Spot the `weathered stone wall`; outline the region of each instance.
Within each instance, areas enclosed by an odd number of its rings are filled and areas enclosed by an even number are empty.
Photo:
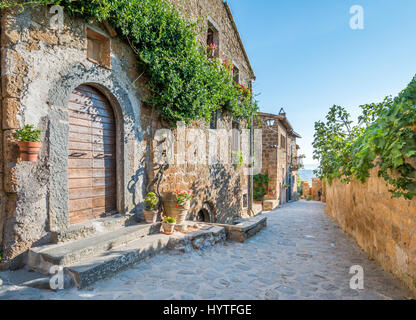
[[[307,197],[311,195],[311,188],[308,181],[302,181],[302,193],[304,197]]]
[[[111,38],[111,69],[101,67],[87,59],[86,36],[86,23],[80,19],[73,19],[65,15],[63,30],[51,30],[49,24],[51,15],[45,7],[15,12],[3,9],[1,21],[1,55],[2,127],[0,131],[2,152],[4,156],[4,165],[0,166],[0,178],[4,175],[0,190],[0,222],[2,246],[7,267],[15,268],[21,265],[28,248],[50,241],[52,233],[69,227],[68,210],[67,167],[68,151],[68,115],[66,108],[70,93],[81,84],[88,84],[97,88],[108,98],[114,109],[120,136],[119,158],[117,171],[119,212],[131,215],[141,214],[146,184],[155,175],[152,162],[154,149],[153,136],[158,129],[171,127],[160,119],[158,113],[142,104],[147,96],[144,76],[137,80],[142,73],[137,68],[136,59],[130,47],[116,37],[112,37],[104,25],[95,23],[92,27]],[[229,222],[243,213],[241,195],[247,192],[247,179],[241,170],[237,172],[233,166],[197,167],[191,165],[185,168],[171,166],[164,179],[161,187],[173,191],[177,189],[192,189],[196,195],[191,212],[191,218],[203,207],[210,206],[214,212],[217,222]],[[185,1],[185,9],[195,17],[204,12],[216,23],[221,33],[221,58],[232,58],[239,63],[242,84],[247,86],[252,74],[242,48],[231,25],[226,8],[220,0],[203,1]],[[42,147],[38,161],[34,163],[21,162],[14,132],[25,124],[32,124],[42,130]],[[223,128],[230,128],[230,117],[222,115]],[[195,127],[208,127],[204,124],[196,123]],[[206,32],[200,36],[202,42]]]
[[[312,199],[316,201],[320,201],[323,192],[323,188],[321,179],[317,178],[313,178],[312,180],[312,184],[311,191]]]
[[[195,194],[195,198],[192,204],[189,218],[194,220],[201,209],[207,210],[214,220],[209,222],[230,223],[242,215],[247,214],[247,207],[243,207],[243,194],[248,194],[248,178],[244,173],[243,169],[238,170],[230,163],[212,166],[199,164],[171,165],[162,182],[160,187],[162,191],[193,190]],[[172,0],[172,2],[180,7],[185,18],[194,22],[199,21],[198,28],[199,33],[198,40],[202,47],[206,47],[207,31],[208,23],[212,24],[219,33],[219,59],[223,61],[229,59],[240,69],[240,83],[247,87],[251,87],[251,80],[254,75],[246,58],[244,49],[238,38],[238,32],[234,28],[225,4],[220,0],[187,1],[179,0]],[[231,124],[232,118],[226,114],[220,114],[217,123],[217,129],[224,129],[228,132],[232,129]],[[192,127],[202,129],[207,138],[209,126],[204,123],[194,123]],[[247,124],[243,120],[240,124],[240,129],[247,129]],[[231,147],[231,136],[223,137],[221,139],[227,138],[229,146]],[[177,140],[177,131],[174,129],[174,139]],[[231,160],[231,148],[229,148],[228,157]],[[205,150],[208,155],[208,143]],[[243,155],[248,158],[248,154]]]
[[[416,200],[392,199],[383,179],[377,178],[377,169],[373,169],[371,176],[365,184],[355,181],[348,184],[343,184],[338,181],[326,185],[327,213],[339,223],[342,229],[355,238],[360,247],[376,260],[387,270],[393,273],[407,284],[410,288],[416,292]]]
[[[68,227],[68,209],[67,172],[68,115],[66,110],[69,94],[78,86],[86,82],[103,90],[117,111],[123,114],[123,128],[124,172],[119,181],[123,186],[123,201],[120,205],[122,212],[134,214],[142,199],[142,185],[144,181],[144,163],[141,164],[143,132],[139,121],[141,89],[139,85],[132,85],[133,78],[137,78],[136,63],[129,47],[116,39],[112,39],[112,70],[105,69],[87,60],[86,49],[85,23],[80,20],[73,20],[66,16],[64,30],[52,30],[49,26],[50,15],[47,8],[27,9],[20,13],[4,10],[2,17],[2,89],[4,176],[4,189],[7,194],[7,201],[3,231],[4,256],[6,260],[13,259],[14,264],[19,265],[22,261],[22,254],[33,245],[49,242],[50,232]],[[14,137],[15,130],[25,124],[33,124],[42,131],[42,147],[38,161],[34,164],[20,161],[17,143]],[[127,190],[130,179],[137,176],[137,190]]]
[[[3,158],[3,142],[2,144],[3,139],[2,116],[3,111],[1,107],[0,116],[0,251],[2,247],[3,237],[3,227],[5,219],[5,210],[6,196],[4,192],[3,183],[3,173],[4,169]],[[0,50],[0,99],[2,99],[2,84],[1,80],[2,70],[2,62],[1,64],[3,53],[2,55],[2,50]],[[3,28],[2,22],[1,15],[1,11],[0,10],[0,36]],[[1,49],[1,38],[0,40],[0,49]],[[1,100],[0,101],[0,105],[2,104]]]

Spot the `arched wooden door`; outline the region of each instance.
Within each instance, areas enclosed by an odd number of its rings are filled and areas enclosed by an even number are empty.
[[[114,112],[107,98],[98,90],[90,86],[83,85],[76,88],[70,97],[68,108],[69,116],[69,143],[68,166],[69,210],[70,224],[77,223],[95,219],[113,214],[117,212],[116,169],[116,130]]]

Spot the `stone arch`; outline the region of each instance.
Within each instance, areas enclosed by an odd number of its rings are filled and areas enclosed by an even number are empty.
[[[130,156],[138,153],[135,142],[143,141],[140,123],[140,104],[136,96],[136,90],[127,78],[121,80],[113,71],[94,65],[89,69],[81,64],[69,66],[61,75],[60,79],[53,83],[48,95],[49,115],[49,155],[50,171],[49,188],[50,192],[49,199],[49,223],[51,231],[58,231],[67,229],[69,225],[68,192],[68,167],[67,163],[68,149],[69,118],[67,110],[70,95],[79,85],[88,85],[97,89],[106,96],[113,108],[118,128],[117,139],[119,146],[117,150],[120,154],[122,161],[117,161],[117,171],[121,173],[119,177],[117,206],[120,213],[129,213],[136,209],[131,198],[135,197],[128,190],[131,168],[135,168],[139,164],[131,163],[135,158]],[[139,153],[136,157],[142,158]]]
[[[216,221],[216,216],[215,212],[214,207],[211,203],[207,202],[206,201],[198,211],[196,216],[196,220],[199,222],[215,223]]]

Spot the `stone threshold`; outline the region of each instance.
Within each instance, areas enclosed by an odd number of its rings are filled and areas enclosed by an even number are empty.
[[[116,214],[111,216],[71,225],[65,230],[55,231],[51,231],[52,237],[52,243],[58,244],[57,243],[73,241],[79,239],[91,237],[98,234],[116,230],[124,226],[128,226],[136,223],[136,216],[129,214]]]

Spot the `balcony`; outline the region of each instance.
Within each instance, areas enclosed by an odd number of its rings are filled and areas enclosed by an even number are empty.
[[[299,155],[301,156],[291,156],[289,162],[289,167],[291,171],[297,171],[302,168],[303,168],[303,159],[306,157],[303,155]]]

